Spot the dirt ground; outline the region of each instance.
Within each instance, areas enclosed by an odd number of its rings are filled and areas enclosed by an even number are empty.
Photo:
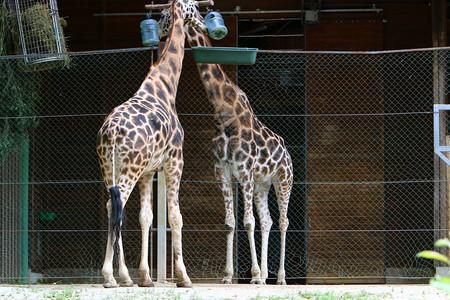
[[[194,284],[194,288],[176,288],[175,284],[169,283],[156,283],[154,288],[125,287],[110,289],[104,289],[101,284],[59,285],[0,285],[0,299],[27,299],[31,300],[50,299],[60,300],[69,299],[73,300],[77,299],[84,300],[109,299],[113,300],[130,299],[187,299],[191,300],[210,299],[309,299],[416,299],[434,300],[450,299],[450,295],[429,285],[293,285],[283,286],[269,285],[261,286],[241,284],[226,285],[216,284]]]

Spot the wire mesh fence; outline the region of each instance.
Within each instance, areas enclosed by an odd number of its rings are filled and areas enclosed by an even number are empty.
[[[255,113],[264,124],[284,138],[294,164],[294,185],[289,205],[286,259],[286,275],[288,283],[320,282],[347,279],[351,282],[392,282],[399,278],[408,279],[431,277],[436,265],[414,256],[421,250],[433,248],[434,239],[445,236],[447,228],[447,202],[445,166],[436,161],[433,152],[433,103],[444,103],[449,91],[447,69],[450,49],[369,53],[333,53],[260,51],[253,66],[225,66],[226,73],[246,92]],[[10,282],[29,276],[45,281],[102,282],[101,270],[106,243],[107,221],[105,206],[108,196],[102,180],[95,151],[96,135],[106,115],[116,106],[128,99],[139,87],[157,53],[150,49],[128,49],[70,54],[70,67],[24,74],[19,68],[21,57],[0,57],[0,68],[12,67],[13,77],[36,94],[33,115],[1,115],[0,123],[4,132],[16,122],[32,122],[28,136],[19,143],[17,154],[10,153],[2,159],[0,169],[0,258],[0,282]],[[208,101],[190,51],[187,49],[177,97],[177,108],[185,133],[184,151],[185,165],[181,185],[180,202],[183,219],[183,255],[191,280],[222,279],[226,257],[226,231],[223,199],[215,175],[210,141],[214,134],[213,108]],[[134,190],[127,204],[127,221],[123,236],[126,261],[133,277],[137,278],[140,252],[139,193]],[[237,282],[249,282],[251,263],[247,235],[242,222],[242,198],[235,183],[237,227],[235,249],[235,274]],[[269,242],[269,284],[277,275],[279,250],[278,212],[274,191],[269,191],[269,206],[274,223]],[[154,252],[157,238],[152,233],[149,248]],[[174,278],[169,254],[168,278]],[[155,260],[154,255],[150,263],[154,277]],[[256,243],[260,242],[256,225]]]

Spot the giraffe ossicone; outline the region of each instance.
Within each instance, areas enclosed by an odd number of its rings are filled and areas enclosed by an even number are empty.
[[[119,287],[113,275],[113,261],[114,253],[118,255],[120,286],[132,286],[133,282],[126,267],[122,244],[121,229],[123,215],[122,214],[129,196],[135,185],[139,185],[141,204],[139,218],[142,234],[141,258],[139,268],[140,280],[138,285],[144,287],[154,286],[149,274],[148,253],[149,230],[153,220],[152,205],[152,183],[155,172],[163,171],[166,179],[168,219],[172,232],[172,244],[175,262],[175,269],[178,280],[177,286],[188,287],[192,285],[183,262],[181,230],[183,224],[179,206],[178,195],[183,166],[183,143],[184,133],[175,108],[175,99],[183,62],[185,37],[183,27],[188,24],[202,31],[206,31],[203,17],[199,13],[199,2],[191,0],[175,0],[168,4],[171,8],[170,32],[165,46],[157,62],[153,65],[138,91],[129,100],[114,108],[106,118],[97,136],[97,152],[103,179],[110,193],[110,197],[106,205],[108,214],[108,239],[102,273],[105,279],[104,287]]]

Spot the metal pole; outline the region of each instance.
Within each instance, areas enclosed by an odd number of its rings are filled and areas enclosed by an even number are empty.
[[[239,236],[238,238],[239,233],[238,226],[238,215],[239,209],[238,204],[239,194],[239,183],[236,183],[235,192],[235,205],[234,209],[235,213],[235,238],[234,236],[235,242],[234,240],[235,248],[235,254],[234,252],[235,261],[234,280],[232,277],[232,282],[237,283],[238,283],[239,265],[238,248]]]
[[[20,227],[21,255],[20,264],[20,271],[21,283],[28,283],[29,279],[28,270],[28,243],[29,245],[28,236],[28,196],[29,174],[29,139],[25,138],[21,146],[21,188],[20,194],[21,204],[20,216],[21,220]]]
[[[56,1],[49,0],[50,8],[50,14],[52,18],[53,26],[55,33],[55,40],[57,48],[58,54],[62,53],[67,51],[68,50],[62,47],[65,46],[65,44],[61,42],[62,33],[60,31],[61,28],[58,26],[59,20],[59,14],[57,5]]]
[[[263,11],[265,10],[242,11],[238,10],[232,11],[219,11],[221,15],[245,15],[262,14],[260,15],[267,14],[289,14],[302,13],[306,10],[271,10]],[[319,13],[378,13],[383,12],[383,9],[375,8],[358,8],[356,9],[321,9]],[[96,17],[106,17],[129,16],[143,16],[146,14],[138,11],[134,13],[94,13],[93,16]],[[162,13],[154,12],[153,15],[159,15]],[[206,12],[201,12],[201,14],[206,14]]]
[[[157,203],[157,282],[162,283],[166,280],[166,273],[167,241],[167,237],[166,235],[167,231],[167,211],[166,204],[167,206],[166,197],[166,185],[164,172],[158,172],[158,180]]]

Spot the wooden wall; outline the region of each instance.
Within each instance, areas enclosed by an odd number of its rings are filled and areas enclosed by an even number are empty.
[[[383,129],[383,117],[312,117],[307,119],[307,181],[312,183],[308,188],[307,199],[308,233],[307,242],[308,277],[358,277],[361,272],[368,276],[376,276],[383,273],[384,265],[384,255],[383,236],[373,232],[326,232],[330,230],[382,230],[384,225],[384,190],[383,185],[359,185],[345,184],[350,182],[372,182],[383,181]],[[383,113],[383,99],[376,91],[382,89],[381,69],[374,63],[370,64],[370,56],[328,55],[307,55],[306,80],[307,114],[317,115]],[[348,19],[343,16],[337,15],[332,17],[325,16],[321,26],[308,28],[309,33],[317,38],[306,45],[308,50],[330,49],[337,50],[355,50],[362,51],[382,49],[383,22],[380,15],[360,16],[355,15]],[[343,184],[321,185],[320,182],[339,182]],[[324,280],[310,279],[309,283],[320,283]],[[359,265],[357,270],[348,267]],[[349,282],[357,282],[353,279]]]
[[[359,13],[323,14],[321,25],[297,29],[305,34],[302,41],[269,38],[265,44],[268,49],[295,49],[300,44],[306,45],[305,50],[318,51],[332,50],[365,51],[431,47],[432,43],[431,32],[431,11],[427,1],[407,0],[389,1],[355,1],[331,0],[322,2],[325,8],[337,7],[346,8],[337,4],[347,3],[349,9],[358,4],[370,5],[374,3],[384,10],[380,13]],[[59,0],[58,4],[61,17],[65,17],[69,23],[65,30],[70,51],[79,51],[109,49],[141,47],[139,23],[144,19],[144,5],[151,1],[131,1],[127,2],[116,0]],[[320,187],[315,187],[309,191],[307,202],[312,203],[308,210],[308,218],[316,220],[309,229],[326,229],[331,225],[327,212],[338,212],[343,216],[332,221],[348,228],[351,224],[345,223],[345,215],[351,213],[350,208],[340,204],[343,198],[349,196],[352,200],[357,198],[368,200],[362,208],[360,217],[365,218],[370,229],[380,229],[383,222],[379,217],[383,208],[382,199],[383,189],[367,191],[360,187],[337,189],[326,206],[322,203],[328,191]],[[358,131],[367,130],[381,135],[384,128],[370,122],[358,122],[354,124],[336,124],[335,120],[329,119],[316,124],[310,123],[306,138],[309,143],[308,156],[309,165],[307,181],[322,181],[327,179],[324,167],[332,168],[328,162],[330,156],[338,156],[344,144],[350,144],[355,137],[350,136],[336,148],[332,147],[338,132]],[[297,10],[301,8],[301,1],[296,0],[274,1],[252,1],[231,0],[227,1],[216,1],[215,9],[223,11],[233,11],[238,4],[243,11],[254,10]],[[316,248],[322,244],[344,246],[344,243],[358,242],[352,238],[338,240],[334,237],[313,234],[308,236],[308,260],[313,261],[323,259],[316,251],[321,251],[323,257],[333,257],[333,247],[322,249]],[[227,16],[226,20],[230,33],[226,42],[214,43],[218,46],[233,46],[237,44],[240,18],[277,18],[300,17],[294,14],[255,14],[251,15]],[[321,260],[321,264],[343,264],[355,254],[369,253],[372,270],[367,272],[378,272],[383,266],[382,253],[386,250],[381,246],[374,252],[370,253],[368,248],[361,246],[357,249],[346,252],[340,260]],[[383,177],[381,168],[385,162],[377,161],[380,167],[377,172],[368,174],[365,164],[353,164],[351,157],[342,157],[332,163],[341,165],[352,164],[354,173],[342,174],[334,180],[350,179],[356,176],[365,176],[371,180],[377,180]],[[332,103],[337,106],[349,104],[347,97],[339,97],[328,99],[317,96],[310,96],[301,105],[305,104],[312,110],[307,113],[330,113],[328,104]],[[198,147],[203,147],[206,153],[212,129],[199,120],[194,120],[187,123],[202,136],[199,145],[186,145],[187,156],[198,151]],[[210,193],[201,194],[203,187],[186,185],[183,189],[187,203],[184,209],[195,209],[195,205],[210,199]],[[317,91],[316,95],[329,91],[340,92],[342,82],[336,78],[323,85],[307,82],[307,88]],[[190,166],[199,165],[197,160],[190,160],[186,166],[186,178],[200,177],[206,181],[212,178],[210,168],[206,172],[192,173]],[[97,206],[104,197],[94,185],[82,202],[86,205],[93,202]],[[188,94],[180,94],[180,108],[186,112],[194,111],[198,113],[195,106],[189,105],[192,100]],[[204,216],[187,213],[192,217],[186,217],[185,224],[199,224],[205,221],[205,216],[217,212],[205,212]],[[106,113],[121,102],[118,98],[101,104],[98,111],[91,113]],[[44,171],[51,173],[54,168],[49,159],[44,157],[40,163]],[[100,13],[142,13],[142,15],[122,16],[95,16]],[[384,149],[381,141],[373,141],[373,151],[381,156]],[[306,67],[306,78],[315,79],[319,70]],[[36,195],[51,195],[51,199],[57,199],[58,191],[43,190]],[[364,100],[372,103],[376,109],[383,100],[374,96]],[[366,156],[368,149],[361,147],[355,149],[355,155]],[[356,67],[351,71],[358,74],[368,71],[361,67]],[[193,61],[188,57],[185,63],[195,72]],[[85,135],[91,135],[91,128],[83,128],[79,131]],[[379,243],[380,236],[371,236],[370,243]],[[197,82],[189,88],[202,90],[201,84]],[[58,113],[51,110],[52,103],[48,103],[49,110],[40,114]],[[114,83],[103,82],[105,91]],[[205,105],[201,111],[206,113],[211,111]],[[319,275],[313,270],[309,270],[309,276]],[[185,128],[188,140],[191,129]],[[49,142],[45,147],[46,151],[51,151]],[[333,70],[326,70],[328,76],[333,74]],[[45,140],[45,133],[41,132],[39,136]],[[97,226],[98,220],[92,220],[93,226]],[[198,160],[209,158],[196,155]],[[64,266],[64,257],[61,258],[60,266]],[[120,74],[119,68],[111,70]],[[314,64],[314,57],[307,63]],[[92,101],[92,99],[80,99],[80,101]],[[245,46],[252,46],[250,40]],[[55,260],[57,253],[50,257]],[[99,210],[104,210],[101,202]],[[166,1],[154,1],[161,4]],[[217,208],[221,210],[222,206],[218,204]],[[356,207],[362,206],[355,202]],[[109,96],[107,92],[102,96]],[[58,102],[57,97],[53,101]],[[205,102],[206,98],[200,100]]]
[[[140,47],[140,33],[139,24],[144,18],[146,11],[143,6],[150,1],[134,1],[125,3],[117,0],[82,0],[78,1],[58,0],[60,16],[67,19],[68,25],[65,31],[69,38],[69,48],[74,51]],[[431,47],[431,12],[429,1],[417,0],[382,1],[358,1],[330,0],[322,1],[323,9],[340,8],[367,8],[374,4],[383,10],[377,17],[383,19],[383,31],[381,43],[384,50]],[[339,42],[340,35],[359,30],[362,19],[371,19],[370,14],[347,13],[339,15],[331,13],[323,13],[321,16],[324,21],[319,27],[306,27],[306,45],[315,44],[315,40],[320,39],[323,33],[337,43],[343,44],[345,42]],[[278,10],[301,10],[301,1],[288,0],[282,1],[250,1],[234,0],[232,1],[216,1],[214,8],[220,11],[234,11],[236,6],[240,6],[242,11],[251,11],[259,9],[263,11]],[[239,18],[251,18],[255,19],[274,18],[300,17],[300,14],[240,14]],[[284,48],[292,48],[281,38],[269,38],[268,44],[273,49],[277,49],[277,43]],[[340,20],[347,24],[346,28],[339,26],[340,32],[336,35],[336,28],[327,24],[331,19]],[[101,13],[131,13],[142,15],[124,16],[94,16]],[[369,31],[368,36],[362,37],[370,44],[375,42]],[[321,49],[315,50],[332,50],[329,45],[323,44]],[[347,42],[347,50],[358,50]],[[166,1],[155,1],[155,3],[163,3]],[[293,45],[298,43],[292,40]]]

